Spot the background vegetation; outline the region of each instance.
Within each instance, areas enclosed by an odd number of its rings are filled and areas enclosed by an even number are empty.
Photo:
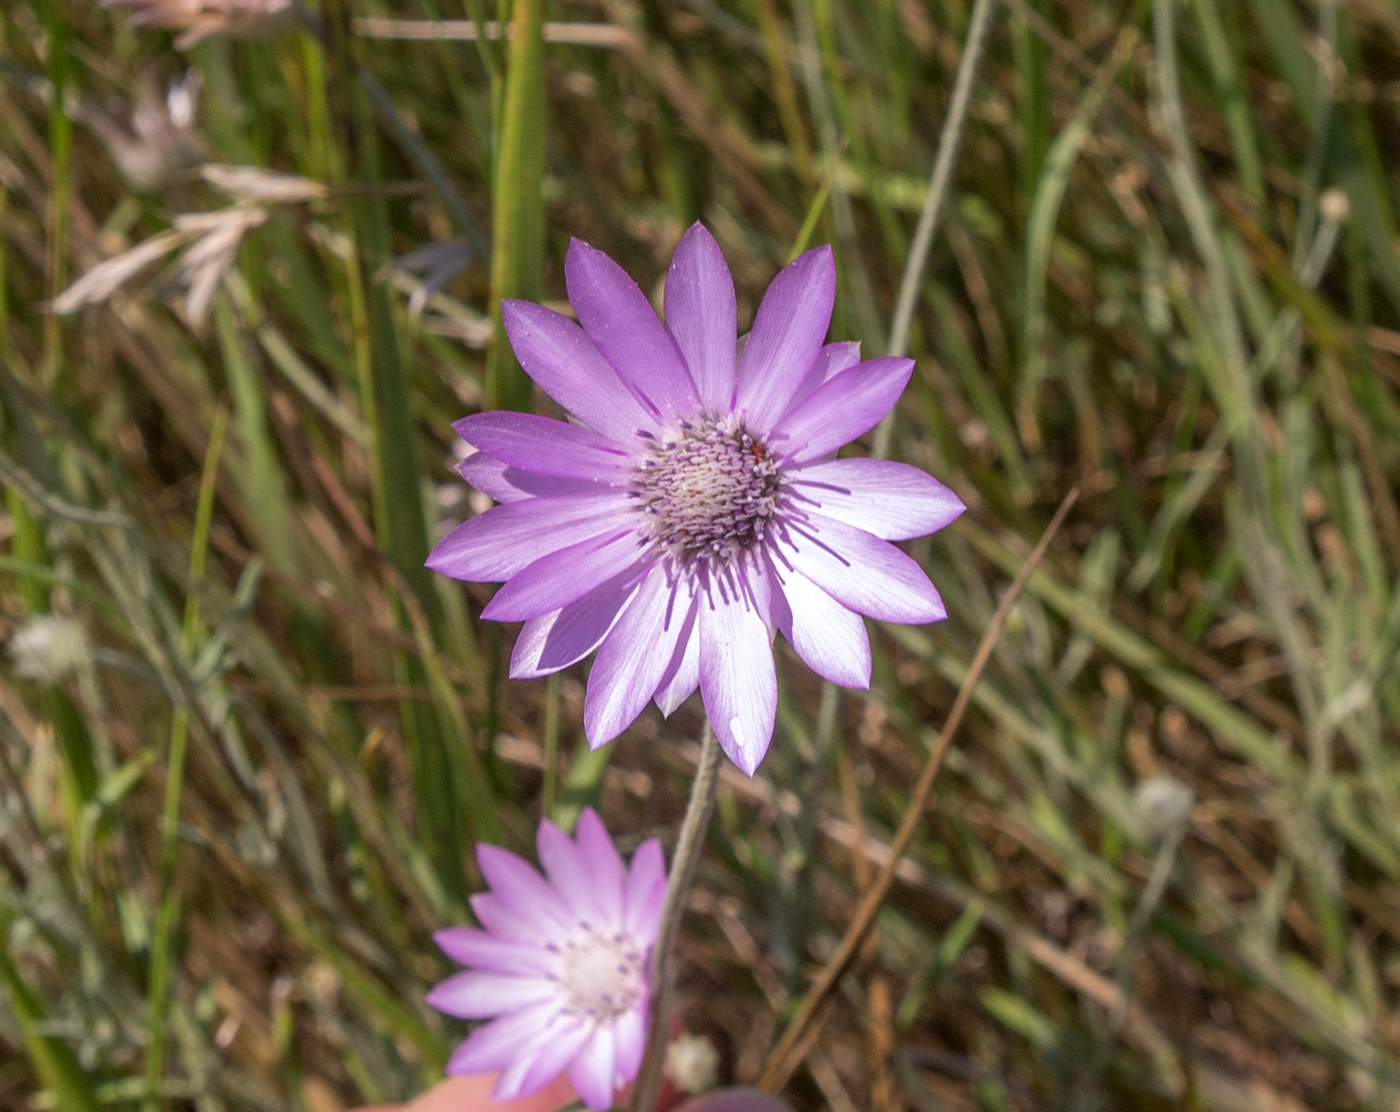
[[[539,404],[492,333],[491,291],[562,300],[562,256],[571,235],[614,253],[650,292],[688,222],[704,219],[730,258],[747,322],[767,281],[804,239],[835,243],[841,279],[832,334],[880,355],[970,15],[964,0],[549,0],[518,0],[517,18],[591,24],[509,57],[503,43],[388,40],[386,20],[505,15],[438,0],[323,0],[316,26],[188,47],[82,0],[4,2],[0,17],[0,617],[9,652],[0,687],[0,1107],[330,1110],[412,1094],[436,1078],[461,1027],[427,1011],[422,990],[446,972],[429,932],[465,919],[477,837],[525,849],[542,810],[567,820],[590,799],[628,843],[674,828],[696,749],[699,705],[640,724],[594,756],[580,742],[584,665],[546,683],[505,680],[512,634],[475,618],[491,591],[428,576],[420,566],[432,538],[479,506],[452,472],[454,419],[486,404]],[[1083,494],[1013,614],[869,944],[785,1093],[800,1110],[1395,1109],[1400,1088],[1400,576],[1400,258],[1397,253],[1400,16],[1386,0],[1010,0],[998,10],[909,343],[919,363],[888,448],[956,486],[971,512],[948,533],[910,546],[941,588],[952,616],[936,628],[878,628],[872,691],[826,691],[784,651],[779,732],[757,779],[727,776],[684,943],[684,1024],[716,1042],[724,1079],[750,1080],[869,879],[1000,594],[1070,486]],[[157,236],[142,271],[105,271],[47,311],[77,277]],[[193,116],[163,94],[190,69],[203,83]],[[205,162],[291,176],[199,172]]]

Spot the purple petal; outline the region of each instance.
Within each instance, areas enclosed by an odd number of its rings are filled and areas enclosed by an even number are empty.
[[[757,433],[769,433],[804,383],[821,349],[830,321],[835,295],[835,265],[831,247],[825,246],[803,254],[775,277],[760,305],[737,372],[737,410],[742,413],[749,428]]]
[[[716,412],[732,408],[735,380],[736,299],[731,275],[719,247],[707,229],[697,222],[687,230],[677,247],[666,278],[664,298],[665,326],[687,364],[703,406]]]
[[[478,450],[456,466],[457,473],[469,483],[500,503],[518,501],[531,496],[585,495],[598,492],[597,482],[542,475],[512,467]]]
[[[804,576],[789,571],[782,578],[781,590],[774,593],[777,624],[804,662],[823,678],[845,687],[868,688],[871,674],[871,652],[867,633],[862,618],[833,599]]]
[[[657,687],[655,699],[664,717],[673,713],[699,686],[699,641],[697,625],[698,600],[692,607],[679,636],[677,645]]]
[[[544,1041],[530,1065],[522,1071],[512,1093],[501,1093],[495,1099],[511,1099],[527,1096],[542,1089],[566,1069],[591,1037],[591,1029],[583,1022],[575,1021],[565,1026],[556,1035]]]
[[[456,1076],[497,1072],[518,1059],[524,1051],[532,1050],[540,1032],[554,1019],[554,1009],[544,1005],[536,1005],[511,1013],[475,1029],[450,1057],[446,1072]]]
[[[508,465],[539,474],[604,483],[622,483],[631,477],[634,469],[630,454],[616,442],[589,430],[541,416],[505,411],[493,411],[468,416],[455,422],[453,427],[468,443]]]
[[[917,563],[896,547],[857,528],[813,514],[800,525],[789,525],[780,547],[778,556],[845,607],[884,621],[920,624],[944,619],[947,612],[935,588]]]
[[[752,777],[771,740],[776,710],[776,676],[769,632],[762,618],[748,600],[712,586],[699,601],[700,685],[705,708],[722,748],[741,770]]]
[[[507,300],[502,302],[504,324],[517,358],[528,374],[551,397],[586,426],[616,441],[629,442],[639,430],[657,431],[656,421],[619,379],[616,373],[578,325],[546,307],[525,301]]]
[[[554,999],[558,992],[558,983],[542,978],[521,977],[473,970],[453,975],[427,992],[426,1001],[430,1007],[446,1014],[465,1019],[486,1019],[526,1006]]]
[[[570,908],[577,920],[591,922],[596,914],[597,906],[592,889],[591,871],[582,858],[574,841],[552,822],[545,818],[540,824],[537,833],[537,851],[540,862],[551,884]]]
[[[615,1092],[614,1081],[616,1070],[615,1038],[610,1026],[599,1026],[594,1029],[593,1036],[574,1060],[569,1069],[569,1078],[578,1094],[590,1108],[603,1112],[612,1107]]]
[[[885,540],[900,540],[926,535],[947,526],[966,509],[956,494],[920,469],[904,464],[876,459],[854,458],[813,463],[791,471],[789,481],[796,487],[804,500],[812,500],[821,514],[853,526]]]
[[[554,888],[547,883],[537,870],[517,855],[500,847],[484,843],[477,843],[477,859],[483,875],[493,892],[510,908],[520,914],[537,918],[543,914],[558,926],[568,929],[573,925],[574,916]]]
[[[625,575],[608,580],[560,610],[527,620],[518,638],[511,658],[510,673],[511,678],[536,678],[569,666],[586,656],[602,642],[637,589],[635,576]]]
[[[855,341],[825,344],[821,349],[811,369],[789,405],[789,410],[807,398],[818,388],[837,374],[859,363],[860,342]]]
[[[658,839],[648,839],[634,851],[629,867],[624,898],[625,904],[624,929],[632,939],[640,944],[651,945],[657,936],[664,902],[667,880],[663,849]]]
[[[802,463],[828,454],[872,428],[895,404],[912,374],[914,360],[898,358],[880,358],[867,361],[836,375],[786,414],[771,435],[773,446],[793,463]]]
[[[565,607],[592,591],[600,584],[653,558],[643,547],[635,531],[629,528],[579,543],[541,557],[516,574],[498,590],[492,601],[481,613],[484,619],[501,621],[523,621]]]
[[[434,941],[448,957],[464,965],[487,971],[507,974],[524,975],[533,973],[546,974],[552,970],[554,963],[552,955],[535,944],[511,938],[502,938],[474,928],[457,927],[435,932]]]
[[[636,504],[624,491],[603,490],[565,498],[533,498],[500,505],[459,525],[435,546],[426,563],[429,568],[461,580],[485,582],[507,580],[550,552],[617,531]]]
[[[614,1024],[614,1032],[616,1044],[616,1072],[624,1083],[631,1083],[638,1075],[645,1047],[646,1012],[644,1008],[634,1008],[617,1017]]]
[[[812,369],[812,382],[815,387],[823,384],[839,373],[860,363],[860,341],[842,341],[824,345],[820,351]]]
[[[578,240],[573,240],[566,256],[565,274],[568,297],[587,335],[628,387],[665,419],[691,416],[701,406],[685,364],[643,293],[618,264],[602,252]]]
[[[472,894],[469,901],[474,915],[486,931],[493,935],[518,943],[542,943],[553,932],[541,929],[537,919],[521,915],[510,908],[490,891]]]
[[[658,687],[689,619],[693,602],[690,583],[683,578],[670,586],[663,568],[657,565],[649,572],[633,600],[605,640],[588,680],[585,702],[585,728],[591,747],[597,748],[614,738],[636,719]]]
[[[623,921],[625,869],[611,837],[594,809],[586,806],[581,813],[576,834],[578,851],[583,873],[588,878],[592,891],[593,902],[610,928],[620,928]]]

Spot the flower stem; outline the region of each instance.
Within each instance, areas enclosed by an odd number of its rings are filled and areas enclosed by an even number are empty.
[[[682,823],[671,866],[659,933],[651,955],[651,983],[654,987],[645,1055],[633,1088],[630,1104],[631,1112],[652,1112],[659,1088],[667,1043],[667,1009],[674,972],[673,953],[675,941],[713,810],[721,760],[720,750],[714,730],[707,720],[702,737],[701,749],[689,802]]]

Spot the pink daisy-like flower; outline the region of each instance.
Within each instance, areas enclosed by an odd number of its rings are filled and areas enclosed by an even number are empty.
[[[625,866],[599,817],[590,807],[582,812],[575,841],[546,819],[539,824],[537,847],[544,876],[520,857],[495,845],[478,845],[477,859],[491,891],[472,896],[472,907],[483,928],[450,928],[437,933],[434,940],[449,957],[471,968],[438,984],[426,1001],[437,1010],[463,1019],[488,1019],[453,1052],[446,1070],[453,1075],[500,1073],[493,1097],[505,1101],[539,1091],[566,1070],[571,1084],[591,1109],[611,1108],[615,1091],[636,1078],[644,1051],[650,990],[648,967],[665,899],[666,873],[660,842],[646,840]]]
[[[947,616],[941,598],[920,567],[891,543],[942,529],[965,509],[952,491],[912,466],[867,458],[835,459],[836,450],[870,429],[893,407],[913,371],[913,360],[888,357],[859,362],[858,343],[824,344],[835,296],[835,266],[829,246],[805,253],[774,278],[746,340],[736,342],[736,301],[730,272],[713,237],[696,223],[678,244],[666,281],[664,326],[634,282],[604,253],[575,239],[566,258],[566,287],[579,324],[538,305],[513,300],[503,305],[506,329],[522,366],[578,423],[502,411],[468,416],[453,426],[477,452],[459,466],[462,476],[501,504],[455,529],[434,548],[428,566],[462,580],[505,582],[482,616],[526,623],[511,658],[512,677],[536,677],[567,667],[599,647],[585,696],[585,728],[594,748],[625,730],[652,697],[667,715],[697,688],[724,752],[751,775],[770,744],[777,703],[772,634],[780,630],[814,672],[842,686],[868,687],[872,656],[862,616],[903,623],[927,623]]]

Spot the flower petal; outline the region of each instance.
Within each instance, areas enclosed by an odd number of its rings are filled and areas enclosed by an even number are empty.
[[[592,923],[599,909],[592,888],[593,878],[589,866],[580,853],[575,841],[548,819],[543,819],[538,827],[536,843],[539,860],[550,883],[570,908],[577,921]]]
[[[639,1007],[620,1014],[613,1025],[616,1044],[616,1068],[618,1077],[626,1084],[634,1081],[639,1072],[645,1046],[647,1013],[645,1009]]]
[[[562,315],[535,303],[513,300],[502,301],[504,324],[516,356],[525,370],[544,391],[584,425],[616,441],[628,442],[640,430],[656,431],[656,420],[626,387],[580,327]]]
[[[667,879],[664,854],[659,840],[653,838],[642,843],[634,852],[630,862],[625,891],[624,930],[639,944],[652,945],[657,935],[664,902]]]
[[[835,294],[835,268],[832,248],[825,246],[803,254],[775,277],[763,298],[738,367],[736,407],[751,431],[761,434],[769,432],[805,382],[822,347],[830,322]]]
[[[573,914],[555,890],[536,869],[519,856],[503,848],[486,843],[477,843],[477,859],[483,876],[494,893],[510,908],[520,914],[538,917],[542,913],[560,927],[570,928],[574,919]]]
[[[707,229],[697,222],[686,231],[677,247],[666,278],[664,300],[666,328],[687,365],[703,406],[713,411],[725,411],[732,407],[735,383],[736,301],[732,277],[718,245]]]
[[[858,364],[860,345],[858,341],[827,343],[820,350],[809,372],[789,404],[788,411],[807,398],[818,388],[837,374]]]
[[[686,618],[670,661],[663,673],[655,695],[656,702],[663,715],[668,716],[672,713],[695,692],[699,684],[699,670],[698,599]]]
[[[867,361],[837,374],[784,416],[771,434],[772,446],[794,464],[817,459],[832,452],[872,428],[895,404],[912,374],[914,360],[898,358],[880,358]]]
[[[599,484],[591,481],[542,475],[513,467],[478,450],[455,466],[458,474],[469,483],[499,503],[518,501],[531,496],[584,495],[597,492]]]
[[[501,621],[523,621],[565,607],[589,593],[598,585],[653,558],[642,547],[635,530],[627,528],[564,548],[541,557],[516,574],[498,590],[492,601],[481,611],[484,619]]]
[[[810,500],[821,514],[853,526],[885,540],[900,540],[926,535],[947,526],[966,509],[956,493],[919,469],[902,463],[873,459],[853,458],[812,463],[790,471],[790,481],[804,501]]]
[[[461,580],[487,582],[507,580],[550,552],[616,531],[636,503],[624,491],[598,490],[592,493],[560,498],[534,498],[502,504],[457,526],[435,546],[426,563],[429,568]]]
[[[569,1078],[579,1095],[590,1108],[603,1112],[612,1107],[615,1092],[614,1081],[616,1069],[615,1038],[611,1027],[605,1025],[594,1028],[593,1037],[586,1043],[569,1068]]]
[[[602,642],[637,589],[636,577],[624,574],[605,581],[580,598],[556,611],[528,620],[518,638],[511,658],[510,673],[511,678],[534,678],[552,673],[570,665],[585,657]]]
[[[580,816],[576,833],[578,855],[584,875],[591,887],[593,903],[610,928],[620,928],[623,922],[625,869],[611,837],[593,807],[585,807]]]
[[[843,606],[801,574],[790,571],[782,576],[780,590],[774,593],[775,622],[805,663],[820,676],[842,686],[854,688],[868,688],[871,675],[871,649],[863,620],[860,616]]]
[[[542,930],[536,918],[522,915],[510,908],[490,891],[474,893],[469,900],[473,913],[484,929],[491,934],[518,943],[542,943],[551,932],[549,928]]]
[[[920,624],[944,619],[947,613],[939,594],[917,563],[896,547],[857,528],[812,513],[801,525],[788,525],[776,555],[845,607],[884,621]]]
[[[441,930],[434,934],[434,941],[447,956],[462,964],[482,970],[506,974],[547,973],[553,969],[555,959],[549,952],[532,943],[512,938],[503,938],[475,928],[458,927]]]
[[[680,577],[674,585],[668,584],[665,569],[657,565],[649,572],[628,607],[604,641],[587,683],[584,722],[591,748],[597,748],[616,737],[636,719],[656,691],[673,656],[692,609],[693,597],[689,581]]]
[[[519,1071],[519,1080],[513,1087],[515,1092],[508,1094],[502,1093],[497,1099],[512,1099],[528,1096],[542,1089],[563,1072],[571,1063],[592,1036],[591,1028],[578,1020],[565,1025],[544,1042],[527,1068]]]
[[[430,1007],[446,1014],[465,1019],[486,1019],[529,1005],[554,999],[558,993],[558,985],[552,980],[472,970],[452,975],[427,993],[426,1000]]]
[[[477,1028],[455,1050],[448,1061],[446,1072],[455,1076],[496,1072],[505,1068],[521,1054],[522,1049],[530,1049],[542,1028],[549,1024],[555,1012],[548,1005],[536,1005],[510,1013]]]
[[[586,480],[602,484],[626,482],[633,470],[630,453],[616,442],[596,433],[567,423],[536,415],[504,411],[494,411],[467,416],[455,422],[453,427],[468,443],[508,465],[538,474]]]
[[[604,253],[575,238],[566,254],[565,275],[569,300],[589,338],[614,369],[621,381],[665,420],[692,416],[700,405],[687,367],[644,294],[620,266]]]
[[[742,771],[751,777],[771,742],[776,709],[776,676],[769,632],[761,616],[749,600],[732,591],[721,591],[714,583],[699,601],[700,686],[705,708],[722,748]]]

